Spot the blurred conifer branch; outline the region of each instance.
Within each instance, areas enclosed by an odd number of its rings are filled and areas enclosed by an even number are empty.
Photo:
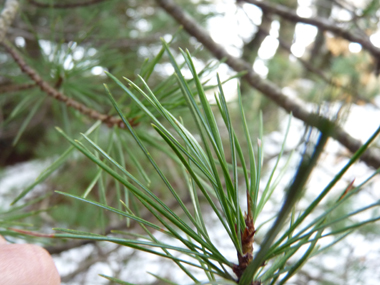
[[[293,114],[293,116],[303,121],[308,125],[319,128],[324,125],[326,119],[308,111],[305,107],[295,101],[284,94],[281,89],[271,82],[263,79],[257,74],[253,70],[252,66],[248,63],[241,59],[233,56],[226,51],[223,47],[215,42],[204,28],[201,27],[197,22],[172,0],[156,0],[156,3],[161,7],[179,23],[183,26],[186,31],[200,42],[218,59],[226,59],[225,63],[238,72],[245,70],[249,72],[243,77],[254,88],[258,90],[264,95],[288,112]],[[357,151],[362,145],[362,143],[343,130],[340,126],[335,125],[335,130],[331,133],[332,137],[338,141],[353,153]],[[376,169],[380,167],[380,154],[371,149],[367,149],[360,159],[368,165]],[[378,53],[378,49],[372,46],[371,51]],[[358,40],[354,35],[352,39]]]
[[[300,104],[289,98],[275,85],[271,82],[261,79],[253,70],[250,64],[241,59],[232,56],[222,47],[213,41],[209,34],[188,15],[172,0],[156,0],[157,4],[164,9],[178,22],[184,27],[187,32],[198,40],[220,60],[226,58],[226,63],[237,72],[248,70],[248,74],[244,77],[252,87],[258,90],[288,112],[293,114],[296,118],[300,119],[309,125],[317,127],[325,120],[317,115],[309,112]],[[48,94],[58,100],[64,102],[69,106],[94,119],[99,120],[111,126],[116,125],[123,127],[121,120],[115,117],[111,117],[100,113],[66,96],[52,87],[39,76],[34,70],[30,68],[16,51],[8,44],[3,44],[23,71],[34,81],[38,84],[41,89]],[[314,22],[306,22],[304,23],[314,24],[321,28],[332,31],[338,35],[355,42],[359,42],[374,55],[379,55],[379,49],[373,46],[369,41],[351,34],[351,33],[342,29],[318,20],[299,17],[287,9],[281,6],[278,10],[271,11],[275,6],[252,0],[250,3],[254,4],[259,3],[259,7],[271,13],[277,13],[281,16],[288,18]],[[352,152],[356,151],[361,147],[361,142],[355,139],[346,132],[341,127],[337,126],[335,132],[332,132],[332,137],[339,141],[343,145]],[[361,158],[367,165],[376,168],[380,167],[380,155],[370,148]],[[12,3],[4,11],[8,9],[13,12],[16,1],[6,1]],[[7,12],[6,20],[13,13]],[[85,3],[97,2],[99,1],[90,1]]]
[[[29,66],[17,51],[7,42],[3,41],[2,45],[12,57],[18,65],[22,71],[32,79],[40,88],[44,92],[51,97],[66,104],[68,106],[93,119],[101,121],[111,127],[115,125],[119,127],[124,128],[124,124],[119,117],[115,117],[104,114],[101,113],[84,105],[73,99],[68,97],[61,92],[52,87],[50,84],[43,80],[39,74],[35,70]],[[132,126],[134,121],[131,121]]]
[[[34,83],[26,83],[24,84],[16,85],[12,85],[10,84],[0,87],[0,93],[15,92],[32,88],[36,86],[36,84]]]

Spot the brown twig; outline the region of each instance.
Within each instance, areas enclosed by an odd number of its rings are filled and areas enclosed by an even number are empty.
[[[289,21],[302,23],[309,24],[315,26],[324,31],[329,31],[336,35],[345,39],[351,42],[355,42],[361,44],[363,48],[370,52],[377,60],[380,60],[380,49],[376,47],[372,44],[367,36],[361,35],[356,35],[350,31],[340,27],[327,19],[317,17],[307,18],[301,17],[297,15],[294,11],[284,6],[277,4],[276,5],[268,3],[268,1],[248,0],[239,0],[236,2],[243,2],[252,4],[256,6],[269,13],[275,14]]]
[[[259,91],[278,105],[288,112],[293,114],[293,116],[303,121],[309,125],[320,129],[327,120],[314,113],[310,112],[299,103],[293,100],[284,94],[281,89],[272,83],[259,77],[253,70],[251,65],[243,60],[230,55],[224,48],[212,40],[209,34],[192,18],[186,13],[172,0],[156,0],[156,3],[161,7],[179,23],[183,26],[184,30],[200,42],[219,60],[226,59],[225,63],[237,72],[248,71],[244,78],[253,87]],[[338,141],[352,152],[356,152],[362,145],[360,141],[353,138],[340,127],[335,124],[334,132],[331,132],[332,137]],[[369,149],[361,156],[361,160],[365,162],[367,165],[377,169],[380,167],[380,154],[376,153],[374,149]]]
[[[64,102],[68,106],[93,119],[101,121],[111,127],[116,125],[121,128],[125,128],[125,125],[119,117],[115,117],[103,114],[80,103],[73,99],[68,97],[61,92],[57,90],[50,85],[40,77],[38,73],[28,65],[21,56],[9,43],[3,42],[2,44],[7,51],[13,58],[23,72],[29,76],[40,88],[44,92],[48,95],[59,101]],[[135,126],[136,124],[132,119],[130,122],[132,126]]]
[[[92,0],[84,2],[74,3],[63,3],[55,4],[45,3],[41,3],[37,1],[32,0],[28,0],[29,3],[37,7],[42,8],[47,8],[66,9],[75,8],[88,6],[100,3],[106,1],[104,0]]]
[[[0,94],[5,93],[15,92],[24,90],[29,89],[30,89],[37,86],[35,83],[28,83],[24,84],[16,85],[12,84],[8,84],[4,86],[0,87]]]
[[[254,235],[256,231],[254,225],[252,214],[249,207],[248,212],[245,216],[245,229],[240,233],[236,233],[241,235],[242,249],[242,253],[238,252],[237,253],[238,260],[238,264],[233,266],[233,271],[237,277],[237,281],[240,281],[240,279],[245,270],[253,258],[253,251]],[[247,194],[248,198],[250,199],[248,192]]]
[[[330,79],[324,74],[322,70],[316,68],[302,58],[295,56],[291,50],[291,46],[279,37],[277,39],[279,43],[279,47],[283,49],[287,52],[295,57],[303,66],[307,70],[319,76],[322,80],[331,85],[335,87],[341,88],[347,90],[352,91],[351,89],[345,86],[338,84],[331,79]],[[270,18],[264,10],[263,15],[262,23],[256,28],[258,29],[255,36],[252,41],[248,43],[250,50],[255,49],[255,58],[260,45],[267,36],[271,36],[268,30],[268,25],[265,26],[263,25],[264,21],[269,23],[269,28],[272,21],[271,16]],[[253,60],[247,60],[243,53],[242,59],[253,64]],[[252,24],[255,25],[253,21],[249,18],[247,13],[243,9],[243,11],[249,19]],[[256,41],[256,37],[260,36],[260,40]],[[246,48],[247,44],[243,47]]]

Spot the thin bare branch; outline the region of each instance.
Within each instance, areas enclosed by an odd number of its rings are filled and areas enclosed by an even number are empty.
[[[293,114],[293,116],[303,121],[309,125],[320,129],[328,120],[317,115],[319,114],[311,113],[299,103],[291,99],[283,93],[280,88],[275,85],[271,82],[260,78],[253,70],[251,65],[243,60],[230,55],[224,48],[212,40],[208,32],[201,27],[197,22],[186,13],[172,0],[156,0],[156,3],[161,7],[179,23],[183,26],[184,30],[200,42],[219,60],[226,59],[225,63],[237,72],[248,71],[244,78],[252,87],[258,90],[278,105],[288,112]],[[334,131],[331,133],[332,137],[338,141],[352,152],[356,152],[362,145],[360,141],[354,138],[347,133],[339,126],[330,121],[330,123],[335,125]],[[376,168],[380,168],[380,154],[373,149],[369,149],[362,155],[361,159],[369,166]]]
[[[68,9],[82,7],[88,6],[100,3],[106,1],[104,0],[92,0],[84,2],[74,3],[61,3],[57,4],[43,3],[36,1],[32,0],[28,0],[29,3],[40,8],[49,8],[64,9]]]
[[[328,31],[332,32],[335,36],[341,37],[351,42],[355,42],[361,44],[363,48],[370,52],[377,60],[380,60],[380,49],[374,46],[370,41],[368,37],[362,34],[358,35],[355,34],[350,31],[340,27],[334,23],[327,19],[318,17],[306,18],[298,16],[294,11],[284,6],[278,4],[274,5],[269,3],[268,1],[248,0],[239,0],[236,2],[243,2],[252,4],[256,6],[269,13],[275,14],[289,21],[296,22],[308,24],[315,26],[324,31]]]
[[[4,86],[0,86],[0,94],[14,92],[20,91],[28,89],[30,89],[36,86],[36,84],[34,83],[27,83],[23,84],[8,84]]]

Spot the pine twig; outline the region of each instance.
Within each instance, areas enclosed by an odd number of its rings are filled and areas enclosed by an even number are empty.
[[[9,84],[0,87],[0,94],[5,93],[15,92],[24,90],[29,89],[30,89],[36,86],[36,84],[34,83],[27,83],[18,85],[14,84]]]
[[[126,128],[120,117],[105,115],[80,103],[73,99],[68,97],[61,92],[54,88],[41,78],[39,74],[32,68],[27,64],[21,56],[9,43],[3,42],[2,44],[7,51],[12,57],[18,65],[22,71],[30,77],[40,88],[44,92],[55,99],[64,103],[68,106],[93,119],[101,121],[111,127],[116,125],[121,128]],[[135,126],[136,124],[134,120],[130,120],[131,125]]]

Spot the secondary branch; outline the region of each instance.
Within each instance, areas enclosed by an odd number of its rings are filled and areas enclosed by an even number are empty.
[[[367,36],[357,35],[345,29],[340,27],[327,19],[317,17],[307,18],[301,17],[297,15],[294,11],[284,6],[278,4],[274,5],[267,2],[269,1],[245,0],[239,0],[236,2],[243,2],[252,4],[260,8],[264,11],[270,13],[275,14],[289,21],[302,23],[309,24],[315,26],[324,31],[328,31],[332,32],[335,36],[341,37],[351,42],[355,42],[361,44],[363,48],[370,52],[379,62],[380,58],[380,49],[376,47],[372,44]]]
[[[28,65],[17,51],[9,44],[4,41],[2,44],[7,51],[18,65],[22,71],[24,73],[38,85],[43,92],[57,100],[63,102],[68,106],[93,119],[101,121],[109,126],[113,126],[116,125],[121,128],[125,127],[123,122],[122,122],[121,118],[107,115],[90,108],[67,96],[53,87],[48,83],[42,79],[40,75],[32,68]]]

